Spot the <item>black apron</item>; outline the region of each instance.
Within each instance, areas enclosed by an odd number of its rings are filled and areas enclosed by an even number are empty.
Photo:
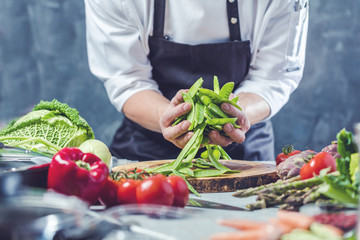
[[[164,36],[165,0],[155,0],[153,35],[149,37],[149,45],[150,51],[149,58],[153,68],[152,72],[153,78],[159,85],[160,90],[167,99],[172,99],[179,89],[187,89],[200,77],[204,78],[203,88],[213,89],[213,76],[217,75],[221,86],[230,81],[234,82],[236,89],[248,72],[251,55],[249,41],[241,41],[237,0],[232,2],[226,0],[230,37],[230,41],[222,43],[216,43],[192,45],[177,43],[170,40],[168,36]],[[176,159],[181,150],[172,143],[164,139],[161,133],[157,133],[146,129],[124,117],[124,121],[115,134],[110,150],[114,157],[143,161],[145,160]],[[234,143],[224,149],[233,159],[248,160],[274,160],[274,150],[272,126],[270,121],[266,121],[253,125],[246,135],[246,141],[242,144]]]

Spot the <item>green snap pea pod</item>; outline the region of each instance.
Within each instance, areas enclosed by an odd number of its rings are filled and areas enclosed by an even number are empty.
[[[183,162],[187,162],[187,163],[192,161],[195,157],[197,153],[200,148],[202,142],[203,134],[199,134],[197,138],[192,147],[189,151],[185,159],[184,161],[183,159]]]
[[[208,166],[213,167],[215,167],[212,163],[200,158],[197,158],[195,162],[199,164]]]
[[[220,125],[209,125],[209,129],[215,130],[220,132],[221,130],[222,132],[222,126]]]
[[[202,157],[200,158],[207,159],[208,159],[208,151],[206,150],[202,152],[200,156]]]
[[[198,94],[199,96],[200,101],[206,106],[210,104],[212,101],[209,97],[203,94]]]
[[[222,160],[223,159],[230,160],[232,159],[221,146],[217,145],[216,144],[216,148],[220,151],[221,155]]]
[[[208,137],[203,135],[203,136],[202,140],[201,145],[204,145],[208,143],[209,142],[209,138]],[[204,130],[205,132],[205,129]]]
[[[218,176],[227,172],[227,170],[221,169],[222,170],[216,169],[199,169],[199,170],[194,172],[194,177],[196,178],[209,177]]]
[[[236,103],[238,102],[239,98],[239,96],[237,96],[233,98],[229,101]]]
[[[205,107],[204,110],[204,115],[206,119],[219,118],[214,114],[212,113],[208,107]]]
[[[171,125],[173,126],[177,125],[179,123],[183,120],[185,119],[186,115],[187,114],[185,114],[181,116],[176,118],[173,124]]]
[[[171,170],[173,169],[172,165],[173,167],[173,162],[169,162],[171,163],[166,163],[161,165],[161,166],[153,168],[145,168],[144,170],[150,173],[155,172],[162,171]]]
[[[213,103],[211,103],[208,105],[208,109],[213,113],[219,117],[224,118],[229,118],[229,117],[226,113],[225,114],[219,106]]]
[[[214,76],[213,81],[213,85],[214,91],[217,95],[218,93],[219,95],[220,89],[218,78],[217,76]]]
[[[188,93],[191,98],[195,98],[194,97],[198,91],[201,87],[203,83],[203,79],[201,78],[199,78],[190,88],[187,93]]]
[[[205,109],[204,105],[199,102],[196,102],[195,105],[195,119],[196,125],[202,123],[204,119],[204,113]]]
[[[195,111],[194,104],[193,100],[189,94],[185,92],[182,92],[183,97],[184,101],[190,103],[192,107],[192,108],[188,114],[187,116],[187,120],[190,121],[191,124],[188,130],[190,131],[194,128],[195,124]]]
[[[214,165],[216,169],[221,170],[225,170],[225,172],[227,171],[231,171],[231,170],[220,163],[216,158],[213,153],[211,146],[207,145],[206,147],[208,151],[209,157],[209,159],[213,165]]]
[[[173,169],[177,169],[182,161],[188,154],[189,151],[193,148],[194,148],[193,145],[196,141],[200,134],[201,136],[207,124],[203,123],[199,125],[197,125],[199,126],[195,129],[194,134],[192,137],[185,146],[180,153],[177,158],[173,163]]]
[[[187,185],[189,190],[196,195],[200,197],[200,195],[187,180],[184,175],[177,171],[178,170],[173,170],[173,174],[181,177],[184,179]]]
[[[229,99],[229,97],[234,88],[234,82],[227,82],[221,89],[219,93],[218,93],[220,97],[222,97],[226,99]]]
[[[211,90],[209,89],[200,88],[199,91],[201,93],[209,97],[212,101],[214,103],[218,105],[219,105],[225,102],[228,103],[232,105],[240,110],[242,110],[240,106],[228,99],[221,97],[217,94]]]
[[[193,177],[195,177],[193,170],[189,169],[191,168],[185,167],[178,170],[178,171],[183,174]]]
[[[192,164],[195,166],[193,167],[202,168],[210,168],[210,166],[198,164],[196,163]],[[193,175],[193,177],[194,177],[194,176]]]
[[[227,123],[230,123],[234,125],[236,122],[237,118],[214,118],[212,119],[208,119],[204,122],[207,122],[205,123],[212,126],[217,125],[223,125]]]

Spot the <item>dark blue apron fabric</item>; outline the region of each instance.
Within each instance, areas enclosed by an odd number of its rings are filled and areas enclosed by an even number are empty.
[[[221,43],[215,43],[192,45],[173,42],[168,36],[164,36],[165,6],[165,0],[155,0],[153,36],[148,37],[150,50],[149,58],[153,68],[152,72],[153,78],[159,85],[161,91],[165,97],[169,99],[173,98],[179,89],[188,89],[201,76],[204,80],[203,87],[213,89],[213,76],[217,76],[221,86],[230,81],[235,82],[235,89],[247,75],[251,58],[249,41],[241,41],[237,1],[227,1],[227,9],[230,37],[230,41]],[[125,117],[122,124],[115,134],[110,150],[115,157],[141,161],[165,159],[175,159],[182,150],[163,138],[162,134],[148,130],[133,122]],[[273,132],[271,122],[266,121],[253,125],[246,135],[246,141],[242,144],[234,143],[224,149],[233,159],[246,160],[274,160]],[[235,24],[230,21],[232,17],[238,20]]]

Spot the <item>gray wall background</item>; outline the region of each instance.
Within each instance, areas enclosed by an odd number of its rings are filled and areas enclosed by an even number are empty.
[[[10,120],[26,113],[41,100],[51,100],[55,98],[76,108],[93,128],[97,139],[109,144],[115,130],[121,122],[122,117],[110,103],[102,84],[90,72],[88,67],[85,37],[84,4],[82,0],[0,0],[0,129]],[[336,138],[336,133],[344,127],[352,131],[354,123],[360,121],[360,0],[313,0],[310,6],[310,16],[306,65],[303,79],[299,87],[294,93],[288,103],[273,119],[276,142],[275,150],[277,154],[285,144],[294,144],[296,148],[319,150]]]

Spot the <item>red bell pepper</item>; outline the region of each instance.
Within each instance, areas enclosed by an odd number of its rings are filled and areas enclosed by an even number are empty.
[[[109,173],[108,167],[102,160],[92,153],[83,153],[79,148],[63,148],[54,155],[49,168],[48,177],[48,188],[60,193],[67,195],[74,195],[82,199],[90,204],[94,204],[97,200],[101,189],[105,183]]]

